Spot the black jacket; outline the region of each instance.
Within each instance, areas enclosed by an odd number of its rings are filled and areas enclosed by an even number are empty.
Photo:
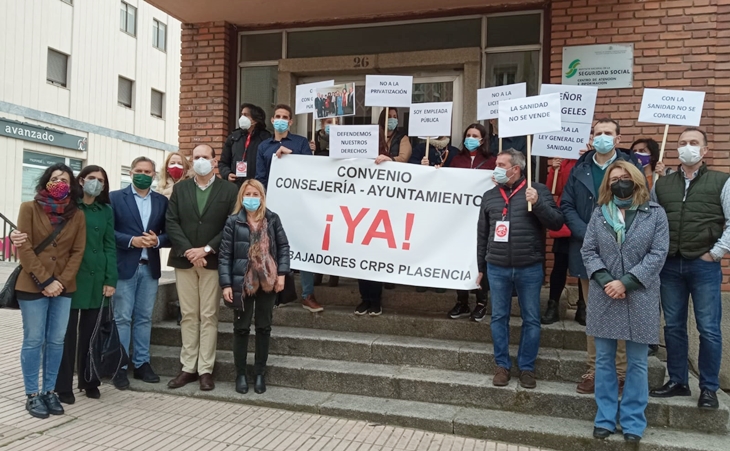
[[[509,242],[494,242],[494,232],[497,221],[501,221],[505,202],[499,186],[488,191],[483,195],[478,224],[477,256],[479,272],[485,273],[487,263],[505,267],[521,267],[543,262],[545,255],[545,228],[557,231],[564,225],[563,215],[554,201],[551,193],[545,185],[533,182],[532,187],[538,191],[538,201],[533,205],[532,212],[528,212],[525,193],[527,189],[527,184],[511,198],[505,221],[510,221]],[[507,196],[511,195],[511,189],[505,187]],[[516,188],[522,181],[518,181],[512,186]]]
[[[246,154],[247,170],[247,174],[246,178],[238,178],[235,183],[240,187],[245,179],[250,179],[255,178],[256,172],[256,161],[259,144],[267,139],[271,138],[271,133],[267,129],[262,129],[257,126],[254,130],[247,150],[245,148],[248,132],[237,128],[227,139],[224,145],[220,158],[219,165],[219,173],[224,180],[228,180],[228,177],[231,173],[236,174],[236,163],[243,160],[244,153]]]
[[[250,240],[250,230],[247,223],[246,211],[242,209],[238,214],[229,216],[223,229],[219,252],[219,281],[221,288],[231,287],[233,291],[233,303],[227,305],[235,309],[243,310],[243,286],[245,275],[248,269],[248,263]],[[268,223],[268,233],[270,241],[270,251],[276,262],[278,270],[278,275],[287,275],[290,271],[290,247],[279,216],[267,209],[265,217]]]

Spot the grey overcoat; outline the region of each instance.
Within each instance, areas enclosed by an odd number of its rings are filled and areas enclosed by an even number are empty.
[[[658,203],[648,202],[638,208],[635,218],[627,232],[624,243],[619,245],[600,208],[595,209],[587,229],[581,252],[590,282],[589,294],[587,305],[586,334],[595,337],[630,341],[647,344],[659,343],[660,319],[660,280],[659,275],[665,263],[669,245],[669,235],[667,218],[664,210]],[[611,299],[604,291],[601,285],[592,278],[593,274],[602,269],[607,269],[616,280],[628,273],[634,275],[643,287],[626,293],[626,299]]]

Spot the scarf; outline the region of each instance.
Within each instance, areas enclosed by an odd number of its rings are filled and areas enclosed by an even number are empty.
[[[438,139],[432,139],[430,140],[430,144],[435,148],[439,150],[442,150],[447,147],[450,138],[448,137],[444,137],[446,138]]]
[[[265,218],[257,224],[249,221],[250,240],[248,269],[244,279],[243,290],[244,294],[248,296],[253,296],[260,290],[266,293],[273,293],[278,274],[276,263],[269,250],[270,246],[270,241],[268,233],[268,223]]]
[[[618,244],[621,245],[625,240],[625,220],[614,200],[611,200],[608,204],[604,204],[601,208],[604,217],[608,223],[613,229],[616,234]],[[632,210],[637,210],[637,205],[632,205],[627,209]]]
[[[64,214],[70,202],[71,196],[67,196],[63,199],[59,200],[52,198],[48,192],[44,189],[37,193],[34,199],[41,206],[48,217],[51,225],[55,226],[64,221]]]

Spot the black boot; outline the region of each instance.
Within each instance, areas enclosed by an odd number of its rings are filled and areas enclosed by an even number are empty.
[[[245,373],[244,375],[241,375],[237,376],[236,381],[235,389],[237,393],[245,394],[247,393],[249,388],[247,380]]]
[[[254,389],[255,393],[260,394],[264,393],[266,390],[266,386],[263,373],[259,375],[256,375]]]
[[[578,303],[575,317],[575,321],[579,323],[580,325],[585,326],[586,324],[586,308],[585,301],[580,299],[579,299]]]
[[[541,319],[541,324],[547,325],[555,323],[560,320],[559,313],[559,301],[554,300],[550,299],[545,312]]]

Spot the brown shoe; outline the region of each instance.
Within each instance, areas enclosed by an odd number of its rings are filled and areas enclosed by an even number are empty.
[[[215,388],[215,384],[214,379],[211,373],[206,373],[201,375],[199,381],[200,386],[200,390],[205,391],[210,391]]]
[[[171,380],[167,383],[168,388],[175,389],[180,388],[188,384],[197,380],[198,379],[198,375],[194,373],[189,373],[181,371],[176,378]]]
[[[576,389],[577,393],[582,394],[593,394],[595,391],[595,373],[590,372],[582,375],[582,381],[578,384]]]
[[[317,303],[314,295],[310,295],[302,300],[302,307],[307,310],[314,313],[321,312],[325,309]]]
[[[493,385],[499,387],[503,386],[507,386],[511,378],[509,370],[502,367],[497,367],[495,375],[493,379]]]
[[[521,387],[528,389],[532,389],[536,388],[536,380],[535,373],[531,371],[522,371],[520,375],[519,380]]]

